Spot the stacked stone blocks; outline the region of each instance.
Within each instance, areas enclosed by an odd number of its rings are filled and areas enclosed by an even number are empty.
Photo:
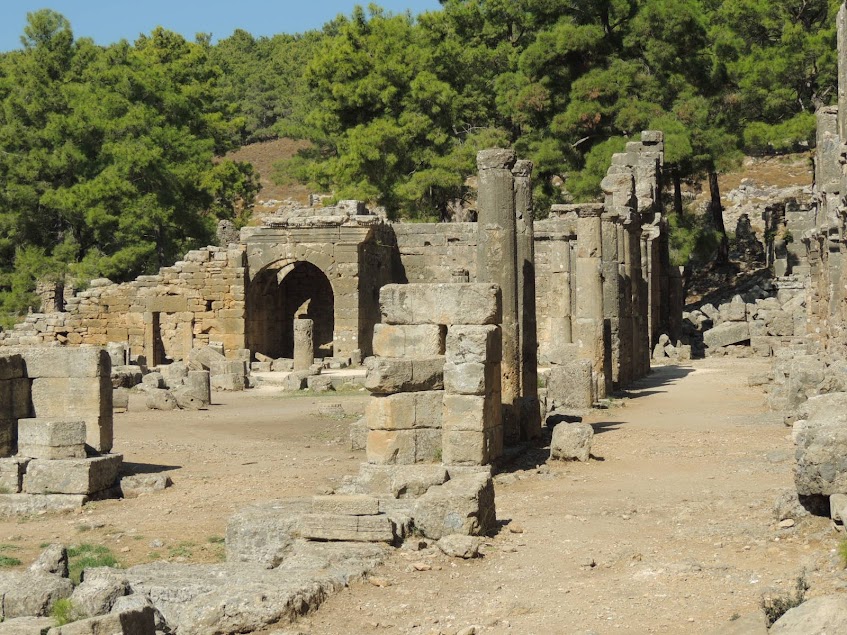
[[[23,349],[21,353],[0,357],[0,420],[3,424],[3,443],[0,449],[0,513],[29,512],[42,509],[66,509],[80,506],[89,496],[101,495],[115,485],[122,460],[121,455],[108,454],[112,446],[112,393],[109,355],[105,350],[94,348],[65,349],[55,347]]]
[[[365,414],[368,427],[367,454],[369,463],[381,465],[443,462],[448,465],[484,465],[498,457],[502,450],[503,429],[500,413],[500,377],[501,335],[498,323],[501,313],[499,288],[494,284],[433,284],[386,285],[381,291],[380,302],[384,322],[374,328],[374,352],[378,355],[369,361],[365,387],[373,393]]]

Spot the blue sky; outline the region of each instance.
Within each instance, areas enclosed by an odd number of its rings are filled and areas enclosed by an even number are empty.
[[[133,40],[141,33],[148,33],[158,25],[177,32],[191,39],[199,32],[212,33],[215,40],[228,36],[237,28],[241,28],[257,36],[299,32],[319,27],[340,13],[349,15],[356,4],[368,5],[368,1],[344,0],[39,0],[0,0],[0,52],[19,48],[27,13],[44,8],[53,9],[69,19],[76,37],[91,37],[99,44],[107,44],[123,39]],[[441,7],[438,0],[379,0],[377,4],[395,13],[411,10],[413,14]]]

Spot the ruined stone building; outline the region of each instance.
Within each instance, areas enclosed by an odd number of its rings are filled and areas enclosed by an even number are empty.
[[[660,205],[663,141],[661,132],[644,132],[640,141],[629,143],[624,153],[615,155],[603,184],[604,203],[554,206],[548,219],[533,222],[531,192],[531,162],[517,160],[512,151],[494,150],[479,154],[479,223],[392,223],[367,211],[361,202],[343,201],[331,208],[308,208],[266,218],[261,226],[243,228],[238,243],[192,251],[172,266],[124,284],[95,279],[87,290],[59,301],[61,290],[49,289],[51,312],[34,313],[10,332],[0,333],[0,346],[127,344],[130,358],[149,367],[187,358],[190,350],[217,342],[228,358],[261,357],[294,358],[294,320],[311,319],[315,357],[360,360],[373,355],[374,328],[381,323],[379,292],[386,284],[431,283],[495,283],[502,292],[502,389],[506,438],[532,437],[538,424],[536,368],[580,361],[591,364],[591,401],[648,373],[651,348],[662,333],[677,338],[682,301],[679,271],[669,265],[666,223]],[[518,420],[532,420],[523,431]]]

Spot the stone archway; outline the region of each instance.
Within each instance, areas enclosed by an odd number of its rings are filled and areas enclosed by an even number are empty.
[[[324,272],[312,263],[305,261],[297,261],[268,266],[257,273],[250,282],[247,297],[247,313],[246,336],[250,351],[274,358],[293,358],[293,322],[296,317],[305,317],[314,320],[315,357],[332,357],[335,320],[335,300],[332,285]]]

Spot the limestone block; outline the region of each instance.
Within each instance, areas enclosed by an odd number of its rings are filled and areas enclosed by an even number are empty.
[[[165,388],[166,384],[165,383],[164,376],[159,372],[150,372],[142,377],[142,382],[143,386],[153,389],[160,389]]]
[[[547,398],[549,410],[583,410],[592,408],[594,399],[591,361],[574,361],[551,367],[547,382]]]
[[[25,493],[0,494],[0,517],[28,515],[36,515],[42,513],[49,513],[73,510],[81,508],[88,498],[84,495],[73,495],[55,494],[35,496]]]
[[[496,427],[501,425],[501,407],[499,401],[494,399],[491,395],[486,396],[470,395],[460,395],[445,393],[443,400],[442,426],[445,431],[458,431],[481,432],[488,428]]]
[[[14,352],[20,353],[24,359],[26,366],[26,376],[32,379],[47,378],[82,378],[109,377],[111,370],[111,360],[107,351],[101,348],[93,347],[68,348],[60,347],[53,347],[45,348],[31,347]]]
[[[74,590],[70,598],[75,609],[84,617],[93,617],[109,613],[117,599],[128,594],[130,589],[126,578],[110,574],[109,568],[91,568],[85,569],[82,582]]]
[[[367,359],[367,373],[364,387],[375,394],[389,394],[401,392],[426,391],[439,390],[443,388],[443,377],[444,357],[417,359],[385,358],[376,357]]]
[[[272,372],[284,372],[293,370],[293,359],[285,358],[280,358],[272,361]]]
[[[220,374],[220,375],[211,375],[211,389],[222,391],[243,391],[245,388],[245,378],[244,374]]]
[[[442,436],[442,460],[445,465],[484,465],[490,462],[491,458],[489,451],[490,440],[483,431],[448,430],[444,429]]]
[[[395,529],[394,524],[387,515],[374,515],[362,516],[322,513],[307,513],[302,516],[298,525],[298,532],[304,538],[313,540],[330,541],[373,542],[381,542],[392,543],[395,538]]]
[[[430,324],[418,325],[405,325],[375,324],[372,344],[374,355],[381,357],[410,358],[424,358],[444,355],[446,328],[441,325]]]
[[[76,419],[84,419],[87,427],[87,444],[100,452],[107,452],[111,449],[113,440],[113,419],[112,386],[110,378],[108,374],[98,377],[39,378],[32,381],[32,415],[39,418]]]
[[[145,402],[147,408],[152,410],[169,411],[176,409],[178,407],[178,403],[173,393],[165,389],[159,388],[155,388],[147,391]]]
[[[784,613],[771,627],[769,631],[770,635],[823,635],[847,632],[847,599],[842,592],[838,594],[822,596],[810,599]]]
[[[219,375],[239,375],[243,376],[247,374],[245,362],[242,360],[227,360],[212,363],[209,370],[212,378]]]
[[[51,617],[20,617],[2,621],[4,622],[0,623],[0,635],[45,635],[56,623],[55,619]]]
[[[291,391],[298,391],[306,388],[308,378],[312,375],[311,371],[305,370],[307,371],[295,371],[290,373],[284,380],[283,385],[284,390]]]
[[[416,501],[412,514],[415,526],[425,537],[436,540],[451,534],[474,535],[488,535],[496,529],[496,514],[493,482],[488,474],[466,474],[455,477],[441,486],[432,487]]]
[[[307,388],[312,391],[317,393],[333,391],[335,390],[332,377],[320,375],[312,375],[307,378]]]
[[[745,322],[732,322],[730,323],[723,323],[705,332],[703,337],[705,345],[711,349],[727,346],[740,343],[750,339],[749,325]]]
[[[73,590],[73,584],[69,579],[40,572],[3,572],[0,576],[0,594],[3,598],[3,620],[24,617],[40,617],[49,615],[52,608],[56,601],[69,597]]]
[[[185,386],[187,391],[192,395],[207,405],[211,403],[210,375],[209,371],[197,371],[189,370],[185,379]]]
[[[21,419],[18,423],[18,456],[47,460],[85,458],[86,423],[80,420],[46,419]]]
[[[502,319],[501,292],[498,286],[491,284],[458,283],[422,284],[387,284],[380,289],[380,305],[383,321],[388,324],[412,325],[427,324],[447,325],[472,324],[499,324]]]
[[[229,519],[226,532],[226,548],[227,560],[231,562],[254,562],[270,568],[278,566],[294,545],[297,525],[301,516],[311,510],[311,500],[303,498],[265,502],[250,506],[239,511]]]
[[[113,405],[113,410],[116,412],[124,412],[128,411],[130,390],[122,387],[113,388],[113,395],[112,399]]]
[[[573,423],[560,423],[554,427],[551,443],[551,458],[562,460],[577,460],[583,462],[590,460],[591,445],[594,433],[592,428],[589,424]]]
[[[180,386],[170,392],[178,408],[184,410],[202,410],[207,408],[210,403],[199,397],[195,392],[184,386]]]
[[[195,370],[210,370],[213,363],[227,361],[221,352],[210,346],[206,346],[201,348],[195,348],[190,351],[188,356],[190,369]]]
[[[13,457],[0,459],[0,493],[5,494],[15,494],[20,493],[22,477],[29,459],[23,458]]]
[[[774,336],[789,337],[794,335],[794,318],[792,314],[784,312],[775,312],[771,317],[767,326],[768,334]]]
[[[446,361],[453,363],[496,363],[502,360],[502,336],[500,328],[492,325],[484,326],[469,326],[462,325],[449,327],[446,342]]]
[[[103,491],[115,484],[122,461],[122,455],[114,454],[84,459],[48,460],[34,460],[29,463],[23,481],[23,492],[30,494],[75,494],[88,495]]]
[[[356,481],[357,486],[363,491],[374,496],[389,496],[400,499],[409,498],[416,498],[422,495],[432,487],[445,483],[448,479],[447,469],[442,465],[383,465],[363,464]]]
[[[466,395],[483,395],[495,393],[499,393],[500,387],[500,366],[496,363],[467,362],[458,364],[450,362],[444,366],[444,386],[447,393]]]
[[[375,396],[368,401],[365,412],[365,419],[370,430],[404,430],[418,428],[441,428],[441,419],[443,394],[440,390],[410,393],[398,393],[393,395]]]
[[[46,635],[99,635],[103,634],[130,635],[154,635],[158,632],[155,626],[155,609],[151,606],[145,606],[116,613],[112,613],[70,623],[66,625],[51,628]]]
[[[25,364],[22,356],[18,354],[7,355],[4,352],[0,359],[0,381],[3,381],[27,377]]]
[[[415,430],[407,429],[399,430],[369,430],[367,442],[367,462],[382,465],[389,464],[416,464],[416,441]]]
[[[350,449],[353,451],[358,451],[365,450],[367,445],[367,439],[368,427],[366,418],[364,416],[350,425]]]
[[[440,462],[443,456],[443,444],[442,439],[443,435],[441,430],[432,428],[415,429],[415,458],[417,463],[427,463]]]
[[[312,499],[312,505],[311,509],[313,513],[322,514],[335,514],[355,516],[362,516],[375,515],[379,514],[379,500],[375,497],[364,495],[330,495],[328,496],[314,496]]]

